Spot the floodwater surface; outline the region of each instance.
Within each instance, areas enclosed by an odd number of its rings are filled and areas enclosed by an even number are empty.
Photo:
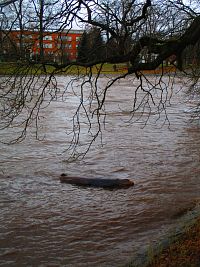
[[[179,92],[179,83],[175,83],[175,91],[167,110],[170,123],[162,127],[162,120],[155,123],[154,115],[150,115],[149,122],[144,128],[142,122],[127,123],[128,119],[126,109],[132,96],[133,86],[131,80],[127,78],[115,84],[109,91],[107,102],[107,110],[108,114],[103,132],[102,142],[97,141],[83,160],[70,163],[66,161],[67,155],[66,149],[68,142],[66,131],[66,127],[73,110],[70,105],[75,106],[77,101],[69,101],[67,105],[59,101],[55,101],[43,111],[43,124],[41,130],[42,141],[35,140],[30,134],[24,142],[13,145],[0,145],[0,266],[6,267],[19,266],[31,266],[114,267],[123,266],[145,247],[164,235],[169,228],[176,222],[177,214],[198,200],[200,188],[200,128],[197,122],[190,122],[190,113],[186,112],[195,103],[186,101],[183,91]],[[86,188],[60,183],[59,176],[63,172],[69,175],[85,177],[127,178],[135,181],[135,186],[127,189],[111,190],[96,188]],[[60,87],[64,86],[69,77],[58,77],[58,82]],[[6,131],[0,137],[6,136]],[[141,115],[136,113],[135,118]],[[100,82],[105,82],[103,77]]]

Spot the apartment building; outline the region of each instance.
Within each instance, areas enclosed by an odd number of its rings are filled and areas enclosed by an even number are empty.
[[[25,57],[34,60],[39,61],[41,54],[41,47],[42,47],[44,59],[51,62],[55,62],[64,63],[68,61],[75,61],[77,57],[78,53],[78,48],[83,31],[81,30],[68,30],[60,32],[54,31],[43,32],[42,37],[42,44],[41,41],[41,34],[37,31],[23,30],[25,31],[13,30],[12,31],[1,33],[1,40],[3,55],[5,57],[12,54],[12,56],[20,58],[21,57]],[[21,56],[20,53],[24,53]]]

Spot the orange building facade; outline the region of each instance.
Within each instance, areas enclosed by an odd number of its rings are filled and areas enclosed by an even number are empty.
[[[19,52],[23,50],[23,55],[25,55],[31,59],[38,60],[41,55],[41,46],[43,51],[42,52],[44,59],[48,61],[55,62],[64,63],[68,61],[75,61],[77,57],[78,53],[78,49],[83,31],[81,30],[72,30],[59,32],[53,31],[43,32],[43,38],[40,37],[40,33],[37,31],[30,31],[26,30],[22,31],[15,30],[10,32],[6,34],[4,49],[4,54],[8,53],[11,49]]]

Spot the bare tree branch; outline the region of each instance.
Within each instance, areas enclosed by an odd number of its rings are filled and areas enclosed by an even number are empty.
[[[40,5],[34,1],[30,0],[28,6],[26,0],[19,0],[19,6],[13,1],[7,1],[0,4],[2,12],[0,39],[1,50],[2,66],[8,65],[8,75],[0,76],[0,130],[11,129],[13,133],[11,143],[21,141],[26,137],[29,127],[35,127],[35,134],[38,139],[41,111],[53,101],[57,101],[60,92],[63,103],[67,102],[69,94],[79,100],[71,120],[72,128],[66,130],[71,137],[71,142],[67,150],[72,158],[83,157],[97,139],[102,137],[107,116],[107,98],[110,91],[117,82],[131,76],[133,80],[132,85],[133,97],[130,97],[130,104],[128,112],[130,116],[129,124],[135,120],[135,115],[141,114],[136,119],[144,118],[144,126],[148,122],[152,115],[170,125],[167,111],[173,93],[174,77],[178,71],[184,74],[189,73],[196,77],[193,88],[199,83],[199,73],[195,76],[192,68],[199,69],[198,61],[200,32],[200,19],[198,7],[191,5],[186,5],[181,1],[134,1],[78,0],[46,2],[45,0],[40,1]],[[84,58],[78,55],[76,60],[50,60],[44,55],[43,39],[46,31],[53,33],[69,32],[75,20],[81,24],[87,34],[87,51]],[[30,48],[24,40],[24,34],[26,30],[39,33],[39,58],[36,62],[31,56],[25,55],[26,48]],[[56,76],[65,74],[70,77],[63,88],[59,88]],[[20,45],[18,46],[12,38],[10,33],[17,28],[20,32]],[[173,73],[167,73],[167,65],[169,61],[174,69]],[[194,50],[195,60],[191,59],[189,49]],[[104,74],[106,66],[110,66],[109,75]],[[87,142],[83,144],[83,135],[87,135]],[[118,72],[119,67],[123,65],[123,70]],[[156,75],[148,75],[158,70]],[[184,69],[189,67],[189,71]],[[99,43],[95,42],[98,38]]]

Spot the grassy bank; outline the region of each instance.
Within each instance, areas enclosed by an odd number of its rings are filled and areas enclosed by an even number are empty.
[[[22,74],[20,75],[27,74],[39,75],[42,74],[49,74],[53,72],[55,72],[55,74],[70,75],[85,74],[89,73],[91,70],[90,68],[88,68],[77,66],[70,66],[60,69],[56,69],[54,66],[50,65],[45,65],[45,70],[41,64],[28,64],[20,62],[21,63],[9,63],[3,62],[5,63],[0,63],[0,75],[13,75]],[[103,68],[101,69],[101,73],[110,74],[125,73],[127,70],[126,66],[122,65],[117,65],[116,70],[113,66],[113,64],[104,64]],[[100,65],[92,66],[92,70],[94,74],[99,72],[100,68],[101,68]]]
[[[0,75],[30,75],[28,74],[38,75],[48,73],[46,74],[51,73],[55,70],[55,74],[70,75],[84,74],[89,73],[90,69],[89,68],[73,66],[73,65],[65,68],[56,70],[54,66],[48,65],[45,66],[45,71],[43,66],[39,64],[33,64],[31,65],[20,62],[21,63],[13,63],[3,62],[5,63],[0,63]],[[122,74],[127,72],[127,65],[125,64],[115,64],[115,65],[106,63],[108,64],[104,64],[101,70],[102,75],[103,74]],[[154,70],[142,71],[144,72],[141,73],[154,75],[155,74],[168,73],[175,72],[175,68],[173,66],[170,66],[162,68],[161,67]],[[99,69],[100,69],[100,65],[96,65],[92,67],[92,71],[94,74],[98,73]]]
[[[132,261],[128,263],[125,267],[200,267],[200,204],[198,200],[194,207],[183,215],[178,219],[176,224],[165,237],[146,248],[143,252],[139,253]]]
[[[154,256],[152,257],[151,262],[145,267],[200,267],[200,217],[198,217],[198,218],[194,224],[186,229],[185,232],[180,235],[179,238],[169,245],[169,247],[163,250],[160,255]]]

